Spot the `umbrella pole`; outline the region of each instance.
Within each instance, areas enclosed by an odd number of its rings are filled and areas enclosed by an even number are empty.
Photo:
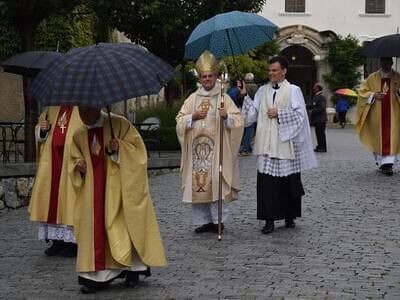
[[[109,120],[109,121],[111,136],[112,141],[115,137],[115,136],[112,123],[111,116],[110,106],[108,104],[107,108],[107,112]],[[107,147],[106,149],[106,153],[111,156],[111,155],[115,154],[115,151],[111,150],[110,151]]]
[[[237,72],[237,65],[235,60],[234,51],[233,53],[233,48],[230,36],[229,31],[228,29],[225,29],[225,31],[227,35],[228,40],[232,55],[233,63],[235,72],[236,70]]]
[[[218,241],[221,241],[222,237],[222,185],[223,157],[223,144],[224,122],[222,118],[220,116],[220,138],[219,159],[219,180],[218,201]],[[221,83],[221,102],[220,107],[224,109],[224,83],[222,78]]]

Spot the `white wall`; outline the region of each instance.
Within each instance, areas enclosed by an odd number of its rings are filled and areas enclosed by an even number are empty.
[[[306,13],[285,13],[285,0],[268,0],[261,14],[279,27],[284,27],[289,25],[300,24],[309,26],[319,31],[330,30],[338,34],[345,36],[351,34],[357,37],[360,41],[371,40],[380,36],[395,33],[400,25],[400,0],[386,0],[386,10],[385,14],[365,15],[365,0],[306,0]]]

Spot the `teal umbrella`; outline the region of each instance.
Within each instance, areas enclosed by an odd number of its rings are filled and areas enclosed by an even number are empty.
[[[201,23],[194,29],[185,45],[185,59],[196,59],[206,50],[212,52],[216,58],[246,53],[255,47],[272,39],[278,27],[268,20],[261,16],[253,13],[248,13],[237,11],[233,11],[227,13],[219,14]]]

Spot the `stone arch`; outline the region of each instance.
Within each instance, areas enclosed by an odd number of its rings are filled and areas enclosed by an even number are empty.
[[[286,56],[294,51],[306,57],[308,61],[307,82],[297,82],[301,86],[307,102],[310,101],[311,95],[311,88],[315,82],[320,82],[325,87],[327,87],[322,76],[332,71],[327,59],[329,49],[329,43],[337,38],[337,35],[332,31],[319,31],[313,28],[299,24],[294,25],[286,26],[281,28],[277,31],[275,40],[279,47],[282,55]],[[305,69],[292,64],[293,69],[291,75],[298,78],[302,78],[302,76],[298,74],[293,74],[296,71],[300,72]],[[328,106],[332,106],[332,103],[328,102]],[[291,63],[290,56],[289,58],[289,63]],[[309,60],[312,56],[312,62]],[[325,95],[329,97],[331,95]]]

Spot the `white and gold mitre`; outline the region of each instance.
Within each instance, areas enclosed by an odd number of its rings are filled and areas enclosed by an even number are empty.
[[[210,51],[206,50],[201,55],[196,62],[195,66],[196,70],[199,75],[203,72],[208,71],[210,71],[216,74],[218,74],[219,68],[220,67],[215,57]]]

